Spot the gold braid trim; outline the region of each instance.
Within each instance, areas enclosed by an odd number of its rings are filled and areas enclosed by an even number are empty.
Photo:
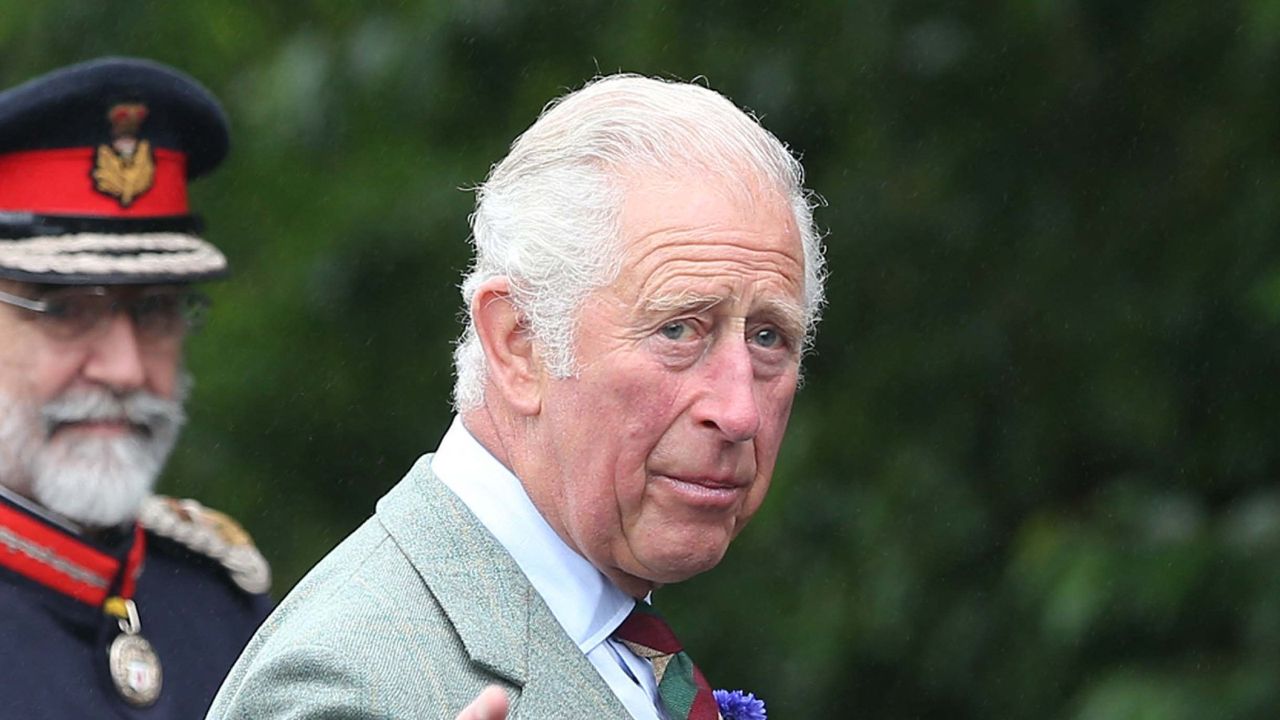
[[[255,594],[267,592],[272,582],[269,565],[242,526],[225,514],[206,507],[194,500],[172,498],[164,496],[151,496],[145,500],[137,517],[145,529],[174,541],[193,551],[217,560],[229,573],[232,580],[244,591]]]

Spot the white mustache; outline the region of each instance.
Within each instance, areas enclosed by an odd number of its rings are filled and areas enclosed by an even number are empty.
[[[181,402],[163,398],[145,391],[135,391],[121,396],[101,388],[89,388],[68,391],[43,406],[41,412],[47,436],[63,425],[82,422],[126,422],[137,427],[150,437],[161,429],[182,425],[186,418]]]

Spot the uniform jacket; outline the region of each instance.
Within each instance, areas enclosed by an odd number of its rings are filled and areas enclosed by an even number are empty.
[[[30,720],[135,719],[160,720],[201,717],[238,654],[271,607],[266,595],[247,593],[235,585],[219,562],[148,530],[144,542],[145,552],[133,597],[141,623],[141,635],[148,640],[159,657],[163,678],[160,696],[152,706],[140,709],[125,703],[110,679],[107,656],[109,644],[120,632],[118,621],[101,610],[0,565],[0,717]],[[40,523],[39,543],[0,522],[0,552],[39,554],[40,544],[86,546],[122,561],[134,544],[134,533],[122,530],[97,539],[83,537],[52,524],[1,498],[7,508]]]
[[[503,684],[511,701],[511,717],[544,720],[631,717],[560,625],[509,555],[450,490],[431,473],[429,455],[419,460],[405,478],[378,502],[375,514],[336,548],[301,581],[257,633],[233,669],[209,712],[209,718],[256,720],[315,718],[453,718],[489,683]]]

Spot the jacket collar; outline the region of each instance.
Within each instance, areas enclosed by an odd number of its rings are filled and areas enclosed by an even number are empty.
[[[568,706],[599,708],[601,716],[626,717],[628,713],[560,625],[507,552],[478,521],[465,506],[430,470],[431,455],[423,456],[402,481],[377,503],[377,518],[419,574],[452,623],[468,653],[480,667],[519,686],[546,684],[557,688],[556,692],[527,694],[521,701],[521,714],[538,717],[538,702],[556,703],[557,698]]]
[[[74,531],[45,514],[37,512],[27,503],[16,502],[10,494],[0,495],[0,566],[36,584],[95,609],[101,607],[111,593],[130,599],[142,569],[145,544],[141,528],[135,524],[126,531],[114,530],[92,539],[85,534]]]

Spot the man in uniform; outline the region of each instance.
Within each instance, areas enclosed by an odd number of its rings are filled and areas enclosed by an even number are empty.
[[[269,608],[267,564],[234,521],[197,503],[154,496],[151,490],[184,422],[183,403],[190,383],[182,364],[183,341],[209,303],[191,284],[224,276],[228,266],[221,252],[198,236],[200,221],[187,208],[187,181],[213,170],[228,150],[226,120],[216,100],[194,80],[166,66],[143,60],[108,58],[68,67],[0,93],[0,649],[0,707],[5,718],[194,718],[203,715],[227,670]]]
[[[800,166],[782,143],[724,97],[702,86],[631,76],[601,78],[555,103],[518,139],[481,188],[473,223],[476,258],[462,286],[469,320],[455,356],[457,418],[433,455],[424,456],[378,504],[375,514],[305,577],[251,641],[211,707],[211,718],[456,718],[518,717],[541,720],[593,718],[715,719],[719,700],[649,601],[652,590],[712,569],[764,500],[798,383],[800,360],[823,301],[822,257]],[[723,703],[749,704],[755,699],[734,696]]]

